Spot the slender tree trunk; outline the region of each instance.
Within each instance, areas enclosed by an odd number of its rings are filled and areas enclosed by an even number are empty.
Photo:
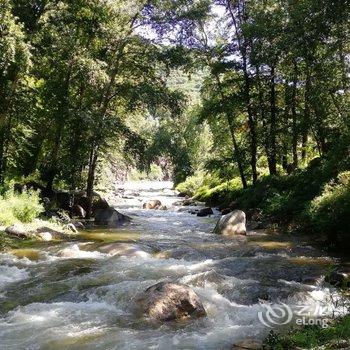
[[[306,160],[307,153],[306,146],[307,148],[309,129],[311,115],[310,102],[311,79],[309,67],[307,67],[306,75],[305,94],[305,98],[304,96],[305,101],[304,118],[302,134],[302,151],[301,155],[302,161]]]
[[[47,171],[46,179],[47,181],[46,189],[49,193],[53,191],[53,183],[58,171],[58,156],[60,148],[63,131],[64,126],[63,122],[59,118],[59,121],[56,126],[56,132],[55,136],[54,143],[50,157],[50,165],[48,170]]]
[[[240,54],[241,54],[242,64],[242,69],[244,77],[244,98],[246,106],[248,117],[248,123],[250,131],[250,135],[251,141],[250,145],[251,151],[251,164],[253,184],[254,186],[256,183],[258,178],[257,169],[257,138],[256,125],[251,102],[251,84],[248,67],[247,48],[247,40],[243,36],[240,31],[234,11],[233,6],[237,6],[236,10],[240,13],[239,3],[234,3],[230,0],[226,0],[226,5],[231,17],[233,24],[235,30]],[[240,22],[243,18],[248,18],[244,12],[241,16]]]
[[[50,155],[49,166],[47,170],[46,178],[47,182],[46,188],[48,192],[52,192],[54,180],[58,172],[58,158],[62,140],[65,124],[66,119],[68,112],[69,96],[68,98],[70,82],[71,74],[71,70],[69,70],[64,80],[64,87],[61,95],[59,107],[55,114],[55,118],[56,122],[55,129],[56,129],[54,143]]]
[[[99,112],[101,120],[100,123],[100,128],[103,129],[104,119],[109,105],[111,100],[115,97],[112,93],[112,88],[115,83],[118,74],[120,62],[124,54],[124,50],[127,44],[127,40],[124,40],[120,46],[115,48],[115,58],[114,65],[110,72],[110,80],[106,87],[101,95],[100,106],[100,112]],[[100,137],[98,137],[94,140],[94,144],[91,150],[90,156],[88,177],[87,184],[88,209],[87,214],[87,218],[91,218],[92,212],[93,191],[94,187],[95,175],[99,153]],[[131,19],[129,28],[126,34],[125,38],[132,34],[136,21],[139,16],[141,11],[136,13],[134,17]],[[143,5],[145,6],[148,2]]]
[[[235,133],[235,129],[231,119],[231,117],[226,111],[226,117],[229,127],[232,140],[233,144],[233,151],[235,159],[236,160],[243,188],[247,188],[248,187],[247,182],[244,171],[243,163],[241,157],[239,147],[236,138]],[[222,101],[224,101],[225,97],[224,95],[219,75],[215,75]]]
[[[95,173],[98,159],[99,151],[97,146],[93,146],[91,149],[90,155],[89,166],[88,174],[87,185],[86,191],[88,200],[88,205],[86,219],[90,219],[92,215],[92,210],[93,196],[95,177]]]
[[[270,174],[273,175],[277,175],[277,171],[276,148],[276,97],[275,74],[275,68],[273,65],[271,68],[270,83],[271,83],[270,98],[270,106],[271,110],[270,129],[270,157],[271,161],[269,165],[270,167]]]
[[[3,126],[0,130],[0,184],[2,184],[4,183],[5,173],[5,156],[4,152],[5,146],[5,132],[6,128],[4,127]],[[3,123],[5,124],[5,116],[4,119]]]
[[[268,165],[271,174],[272,163],[270,148],[270,134],[267,129],[269,129],[266,117],[266,112],[264,104],[264,100],[263,87],[261,83],[261,78],[260,74],[259,67],[256,67],[256,72],[258,87],[258,91],[259,107],[261,120],[263,125],[264,135],[264,146],[266,157],[267,157]]]
[[[287,135],[283,135],[282,140],[281,138],[282,146],[282,166],[285,171],[289,174],[290,170],[293,166],[293,164],[288,164],[289,158],[289,138]],[[289,125],[290,114],[291,106],[289,95],[289,83],[287,79],[284,84],[284,125]]]
[[[228,124],[229,122],[230,131],[233,143],[233,149],[235,157],[239,171],[242,184],[243,188],[245,189],[248,187],[244,172],[244,170],[242,162],[238,144],[235,136],[235,132],[234,127],[231,122],[229,116],[227,116]]]
[[[297,88],[298,70],[297,63],[294,59],[294,75],[293,79],[292,98],[292,104],[291,108],[292,112],[292,142],[293,164],[293,168],[296,169],[298,168],[298,154],[297,150],[298,142],[298,138],[297,117],[297,113],[296,109],[297,103],[296,98],[297,100]]]
[[[246,59],[244,59],[245,63],[244,64],[244,76],[245,84],[244,93],[246,104],[247,111],[248,115],[248,123],[250,131],[251,141],[251,165],[252,171],[253,185],[255,185],[257,181],[258,177],[257,170],[257,137],[255,121],[253,114],[251,103],[251,91],[250,78],[248,74],[246,63]]]

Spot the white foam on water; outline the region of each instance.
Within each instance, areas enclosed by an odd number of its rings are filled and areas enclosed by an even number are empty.
[[[15,266],[11,266],[4,265],[0,266],[0,289],[2,289],[9,284],[23,280],[29,277],[29,273],[24,269],[21,269]]]
[[[87,251],[81,250],[78,244],[74,244],[74,245],[68,247],[58,252],[59,257],[68,259],[81,258],[101,259],[107,256],[108,255],[95,251]]]
[[[142,350],[147,349],[164,350],[175,349],[222,350],[231,349],[234,344],[248,338],[263,338],[270,330],[259,321],[258,314],[266,309],[259,301],[266,294],[274,299],[274,290],[291,291],[292,297],[282,301],[289,305],[298,304],[316,305],[321,302],[330,303],[335,292],[319,287],[307,290],[299,282],[287,282],[294,272],[286,269],[286,281],[273,279],[274,269],[284,268],[283,262],[290,256],[282,249],[275,253],[260,247],[255,257],[237,255],[240,251],[239,241],[233,247],[230,255],[231,244],[225,251],[206,255],[192,243],[224,243],[226,239],[210,234],[217,219],[199,218],[184,212],[142,210],[142,203],[150,199],[159,198],[163,204],[172,203],[178,199],[172,196],[171,184],[160,183],[128,183],[125,187],[134,190],[144,189],[143,193],[133,199],[126,199],[120,208],[134,217],[132,228],[141,233],[141,243],[157,250],[173,252],[175,256],[165,260],[142,251],[130,256],[113,256],[95,251],[85,251],[84,244],[62,243],[44,248],[47,261],[33,262],[0,253],[0,260],[6,268],[13,268],[6,275],[0,271],[0,284],[2,276],[7,276],[7,283],[32,275],[36,277],[34,291],[45,292],[53,286],[62,289],[62,299],[54,293],[48,293],[55,298],[39,303],[26,304],[8,312],[0,320],[0,347],[9,350],[25,350],[71,348],[78,350]],[[202,301],[207,312],[207,317],[180,324],[165,323],[151,325],[133,311],[137,296],[150,286],[161,281],[173,281],[190,285]],[[91,259],[88,266],[93,268],[74,274],[68,273],[70,262],[64,259]],[[84,261],[77,264],[73,260],[72,267],[84,267]]]

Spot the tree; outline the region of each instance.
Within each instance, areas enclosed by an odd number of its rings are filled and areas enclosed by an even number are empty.
[[[27,83],[26,79],[31,63],[30,45],[26,42],[22,26],[17,21],[12,12],[11,2],[7,0],[3,0],[0,4],[0,48],[1,52],[0,61],[0,184],[4,181],[5,172],[7,171],[8,159],[12,143],[15,142],[14,137],[15,129],[21,118],[17,113],[20,109],[18,105],[21,103],[22,93]]]

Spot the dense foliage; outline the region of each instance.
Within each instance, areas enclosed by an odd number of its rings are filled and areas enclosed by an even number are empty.
[[[333,230],[329,222],[347,225],[349,188],[344,179],[349,168],[349,34],[350,2],[346,0],[337,1],[221,0],[110,1],[90,0],[68,1],[38,0],[24,1],[2,0],[0,4],[0,181],[30,177],[43,182],[49,192],[54,186],[71,190],[84,189],[90,199],[96,184],[104,184],[109,179],[125,178],[131,173],[134,178],[144,178],[148,172],[153,179],[172,177],[176,184],[188,179],[179,189],[206,200],[224,205],[234,201],[243,208],[256,207],[276,216],[302,216],[325,232]]]
[[[2,0],[0,6],[0,45],[1,49],[0,68],[0,180],[31,176],[44,183],[48,191],[52,191],[54,185],[72,190],[84,188],[91,199],[99,165],[103,159],[110,156],[113,149],[124,155],[131,164],[145,167],[150,163],[145,156],[147,144],[151,142],[137,124],[138,120],[161,114],[175,116],[181,111],[182,99],[180,94],[168,88],[165,79],[171,66],[178,64],[171,53],[166,55],[167,48],[157,44],[140,35],[145,7],[145,3],[141,1],[115,1],[111,2],[95,0],[69,1],[18,1]],[[134,124],[130,125],[129,119],[134,119]]]
[[[39,193],[32,191],[24,191],[23,193],[19,194],[9,189],[4,195],[0,196],[0,226],[8,225],[12,225],[20,222],[23,223],[30,223],[43,212],[44,208],[40,200]]]
[[[308,326],[301,329],[294,330],[287,334],[278,334],[271,332],[264,345],[266,349],[281,350],[290,350],[298,348],[311,349],[337,349],[348,346],[348,341],[350,337],[350,316],[348,315],[338,320],[328,327],[324,328],[320,326]]]

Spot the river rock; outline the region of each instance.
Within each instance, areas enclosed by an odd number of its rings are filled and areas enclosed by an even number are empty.
[[[178,194],[178,198],[179,197],[189,198],[188,194],[185,192],[179,192]]]
[[[52,241],[53,239],[53,237],[51,233],[49,232],[40,232],[36,233],[36,236],[42,240],[45,241]]]
[[[141,249],[142,248],[134,244],[122,243],[109,243],[111,244],[106,244],[99,247],[97,249],[99,252],[113,256],[117,256],[138,257],[145,258],[150,256],[150,254]]]
[[[92,207],[92,212],[96,214],[98,210],[105,210],[110,208],[110,206],[106,199],[102,198],[100,198],[93,202]]]
[[[162,203],[158,200],[151,200],[143,204],[143,209],[154,210],[159,209],[162,205]]]
[[[60,232],[44,226],[37,229],[36,230],[34,234],[38,237],[44,240],[48,239],[51,235],[51,239],[62,239],[65,237],[65,233],[64,232]]]
[[[207,208],[203,208],[198,211],[197,214],[198,217],[202,217],[209,216],[214,214],[212,209],[208,207]]]
[[[232,212],[232,209],[230,208],[225,208],[221,210],[221,214],[224,215],[226,215]]]
[[[244,212],[240,210],[237,210],[230,213],[221,217],[218,222],[214,230],[214,233],[219,234],[221,234],[227,236],[242,235],[246,235],[246,216]]]
[[[72,232],[76,234],[78,233],[78,230],[77,229],[73,223],[68,223],[67,225],[67,229]]]
[[[173,321],[193,318],[197,318],[206,316],[206,312],[201,301],[195,292],[185,285],[167,282],[161,282],[148,288],[138,300],[144,314],[145,315],[155,321]]]
[[[84,219],[85,218],[87,213],[85,209],[82,206],[78,205],[74,205],[72,209],[73,215],[75,215],[79,217],[80,219]]]
[[[163,205],[159,207],[158,210],[164,211],[168,210],[167,206]]]
[[[195,200],[192,198],[188,198],[180,201],[178,201],[173,203],[173,206],[200,206],[206,204]]]
[[[253,350],[259,350],[263,348],[263,343],[253,339],[247,339],[238,343],[233,346],[232,350],[248,350],[246,349]]]
[[[350,285],[350,274],[343,272],[337,271],[333,271],[333,272],[326,276],[325,279],[326,282],[332,285],[340,287],[345,287]]]
[[[130,222],[130,218],[120,213],[113,208],[111,206],[110,208],[97,210],[95,216],[95,225],[102,226],[106,226],[115,228],[123,225]]]
[[[6,232],[9,236],[10,235],[16,236],[20,238],[25,238],[29,236],[29,234],[28,234],[23,226],[19,224],[15,224],[11,226],[10,226],[5,229],[5,234]]]
[[[84,224],[80,221],[75,220],[71,220],[71,223],[78,229],[85,229],[85,228]]]

